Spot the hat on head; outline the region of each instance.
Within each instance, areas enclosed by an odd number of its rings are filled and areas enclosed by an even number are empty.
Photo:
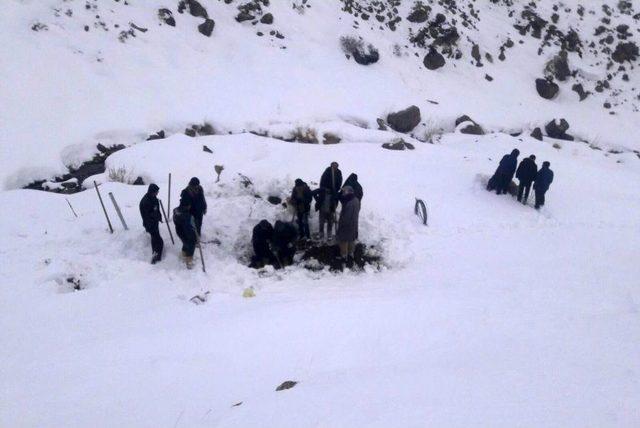
[[[196,186],[200,184],[200,180],[196,177],[192,177],[189,182],[189,185],[192,186]]]
[[[517,149],[515,149],[510,153],[513,155],[518,156],[520,153],[521,152]]]
[[[548,167],[550,166],[550,162],[548,161],[544,161],[546,162],[543,162],[542,166],[544,167]]]
[[[151,183],[148,188],[148,193],[157,193],[159,191],[159,187],[156,184],[152,183]]]
[[[303,180],[299,178],[295,180],[295,184],[296,186],[300,186],[304,184]]]
[[[536,158],[537,157],[533,154],[528,157],[532,160],[535,160]]]
[[[338,167],[339,165],[337,162],[333,161],[330,166],[333,167],[333,166]]]

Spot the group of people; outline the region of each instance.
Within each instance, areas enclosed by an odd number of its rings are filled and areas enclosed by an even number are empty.
[[[193,177],[186,188],[182,190],[179,205],[173,211],[173,220],[176,232],[183,244],[181,255],[188,268],[193,267],[193,254],[201,236],[203,216],[207,213],[207,205],[203,190],[197,177]],[[164,243],[159,231],[159,223],[163,222],[158,197],[159,187],[153,183],[148,188],[147,192],[140,201],[139,208],[145,230],[151,235],[152,256],[151,263],[155,264],[162,259]]]
[[[273,227],[266,219],[259,222],[253,229],[252,242],[254,253],[251,266],[258,267],[270,264],[277,268],[291,264],[295,253],[295,243],[297,238],[302,240],[311,238],[309,222],[312,202],[315,201],[315,209],[318,213],[319,240],[332,241],[333,226],[337,223],[335,239],[339,245],[341,261],[349,266],[353,264],[355,249],[355,243],[358,237],[358,226],[360,207],[364,192],[356,174],[351,174],[344,183],[341,171],[337,162],[332,162],[330,166],[323,172],[318,189],[312,191],[308,185],[300,178],[296,179],[289,201],[295,213],[297,229],[291,224],[278,220]],[[337,206],[341,204],[340,217],[336,220]]]
[[[532,185],[534,190],[535,198],[535,208],[538,209],[544,205],[545,201],[545,195],[553,181],[554,174],[550,167],[550,162],[546,161],[542,163],[542,167],[539,170],[535,162],[536,158],[533,154],[522,160],[518,166],[518,157],[520,153],[518,149],[514,149],[511,153],[503,156],[496,171],[487,184],[487,190],[491,191],[495,190],[498,195],[507,193],[509,185],[514,176],[519,180],[517,195],[517,200],[526,205]]]

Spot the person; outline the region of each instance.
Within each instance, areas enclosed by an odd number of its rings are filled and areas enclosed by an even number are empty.
[[[535,162],[536,157],[532,153],[529,157],[522,160],[516,172],[516,178],[518,178],[519,182],[517,199],[525,205],[526,205],[532,183],[536,176],[537,172],[537,166]]]
[[[278,266],[277,260],[270,247],[269,243],[273,240],[274,229],[270,222],[263,218],[253,229],[252,236],[252,243],[254,254],[250,266],[256,268],[261,268],[267,264],[271,264],[276,267]]]
[[[335,210],[329,189],[321,187],[312,192],[312,195],[315,201],[315,210],[319,212],[319,237],[322,241],[325,237],[325,226],[326,224],[327,238],[329,241],[331,238],[334,220],[334,212]]]
[[[193,218],[198,238],[201,234],[203,217],[207,212],[207,205],[203,190],[197,177],[192,177],[189,182],[188,186],[182,190],[180,198],[182,203],[183,199],[191,208],[190,214],[194,217]]]
[[[298,229],[301,238],[310,239],[309,222],[309,216],[312,199],[313,201],[312,193],[308,185],[302,180],[299,178],[295,180],[295,185],[292,191],[290,200],[296,212]]]
[[[295,253],[295,243],[297,236],[296,228],[290,223],[287,223],[279,220],[274,224],[273,243],[279,263],[279,267],[284,267],[293,263],[293,257]]]
[[[535,194],[535,209],[538,209],[545,204],[545,195],[550,186],[553,181],[554,177],[554,173],[550,168],[550,162],[544,161],[541,168],[537,173],[535,180],[534,186],[533,186]]]
[[[320,187],[324,188],[329,190],[334,199],[337,201],[338,193],[342,186],[342,174],[338,166],[339,166],[337,162],[332,162],[328,168],[324,171],[321,177],[320,183]]]
[[[517,158],[519,154],[519,149],[514,149],[511,153],[503,156],[493,176],[489,181],[487,188],[487,190],[492,190],[495,188],[497,195],[506,194],[510,183],[516,170],[517,164]]]
[[[357,174],[353,173],[349,175],[344,184],[344,186],[350,186],[353,190],[355,195],[358,199],[358,200],[362,201],[363,195],[363,189],[359,182],[358,183],[358,178]]]
[[[183,243],[181,256],[190,270],[193,266],[193,255],[195,250],[197,239],[193,218],[191,212],[192,207],[188,204],[188,199],[185,198],[180,200],[180,205],[173,210],[173,217],[176,233]]]
[[[342,187],[342,211],[341,209],[336,235],[340,251],[342,261],[346,260],[348,266],[353,263],[355,248],[355,242],[358,236],[358,228],[360,205],[360,201],[355,195],[353,189],[349,186]]]
[[[139,208],[145,230],[150,234],[151,238],[152,255],[151,264],[155,264],[162,259],[163,249],[164,244],[159,231],[159,225],[162,221],[159,205],[157,197],[159,191],[159,187],[153,183],[149,185],[147,193],[142,198],[139,204]]]

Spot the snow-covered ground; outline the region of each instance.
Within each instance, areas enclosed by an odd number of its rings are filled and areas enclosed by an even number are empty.
[[[178,0],[7,0],[0,5],[0,314],[0,427],[162,427],[166,426],[375,427],[640,427],[640,122],[638,118],[638,59],[608,65],[618,43],[638,41],[636,2],[518,1],[424,1],[433,9],[424,24],[407,20],[418,2],[403,0],[393,12],[393,1],[257,0],[236,1],[200,0],[216,23],[210,38],[197,31],[204,18],[178,12]],[[315,187],[323,170],[335,159],[345,176],[356,171],[364,190],[359,237],[382,254],[382,267],[355,272],[311,271],[298,264],[281,271],[248,269],[251,229],[260,220],[291,219],[285,208],[267,202],[268,196],[286,197],[298,176]],[[142,228],[137,205],[147,188],[114,181],[114,170],[128,181],[156,182],[166,208],[169,172],[172,176],[172,207],[191,176],[200,177],[210,207],[202,228],[207,272],[185,269],[163,223],[165,260],[151,266],[149,237]],[[485,192],[484,183],[503,155],[515,148],[549,162],[556,175],[541,211],[519,204],[511,197]],[[83,192],[68,195],[19,189],[34,180],[52,178],[92,158],[99,144],[127,146],[106,158],[107,172],[86,179]],[[427,47],[408,42],[420,29],[449,30],[455,19],[461,57],[432,72],[422,66]],[[533,83],[575,29],[584,51],[567,53],[571,75],[553,101],[540,98]],[[412,105],[420,107],[421,121],[409,135],[378,129],[377,119]],[[339,46],[341,36],[361,37],[379,50],[380,61],[365,67],[346,57]],[[563,116],[578,141],[529,138],[531,130]],[[338,145],[285,142],[297,132],[340,137]],[[454,120],[467,113],[488,132],[483,136],[462,135]],[[515,29],[534,14],[547,22],[541,39]],[[253,21],[236,22],[239,7],[250,1],[264,5]],[[217,135],[186,137],[186,126],[211,123]],[[415,197],[427,201],[429,226],[422,226],[413,212]],[[109,233],[92,181],[98,182],[116,233]],[[107,194],[116,196],[130,230],[122,228]],[[380,146],[402,138],[416,150],[390,151]],[[361,6],[390,7],[377,17],[362,18]],[[158,17],[159,7],[171,10],[177,26],[171,27]],[[582,102],[570,87],[578,82],[592,94]],[[286,380],[298,382],[291,390],[275,391]],[[168,139],[144,141],[162,129]],[[393,32],[388,24],[394,15],[402,18]],[[471,57],[476,44],[484,66]],[[509,39],[504,61],[496,58]],[[537,53],[552,28],[550,43]],[[225,167],[218,182],[214,166]],[[440,12],[447,22],[433,26]],[[259,22],[269,12],[274,23]]]
[[[166,173],[173,172],[173,202],[191,174],[201,177],[210,207],[204,226],[204,240],[220,239],[220,245],[204,245],[208,274],[183,269],[163,227],[167,257],[158,266],[149,265],[150,249],[138,217],[137,204],[146,187],[107,182],[101,186],[103,197],[113,191],[132,230],[124,232],[108,203],[116,233],[109,234],[94,190],[68,196],[79,216],[75,219],[62,195],[25,190],[0,193],[3,272],[0,363],[2,379],[0,421],[1,426],[487,426],[637,426],[640,422],[640,267],[636,261],[640,245],[639,161],[631,155],[606,155],[573,142],[559,150],[546,143],[499,134],[481,137],[450,135],[435,145],[419,143],[415,151],[389,152],[376,143],[346,142],[331,146],[288,143],[249,134],[192,138],[181,136],[140,144],[112,155],[108,163],[129,168],[159,184],[166,204]],[[357,171],[364,188],[361,241],[384,247],[387,269],[356,274],[315,273],[295,267],[261,276],[237,260],[248,250],[250,228],[264,216],[271,220],[288,214],[256,197],[285,193],[296,177],[317,182],[324,166],[337,159],[344,173]],[[476,174],[492,174],[497,159],[514,147],[550,162],[557,175],[541,212],[485,191]],[[414,197],[424,198],[429,207],[429,227],[421,226],[412,212]],[[74,292],[66,277],[79,276],[85,289]],[[210,290],[206,304],[194,305],[189,298]],[[292,390],[274,391],[285,379],[299,382]],[[220,182],[215,184],[214,164],[225,165]],[[247,189],[240,183],[238,172],[250,178],[255,185]],[[241,297],[247,287],[255,288],[255,298]],[[201,151],[205,144],[214,154]]]

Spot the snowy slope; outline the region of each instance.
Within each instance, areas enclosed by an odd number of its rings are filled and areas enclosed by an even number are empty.
[[[132,231],[109,234],[93,191],[68,196],[80,217],[74,219],[62,195],[26,190],[2,192],[0,203],[13,211],[3,211],[1,224],[3,268],[1,339],[3,426],[420,426],[636,426],[639,422],[640,379],[638,370],[640,299],[638,257],[640,230],[637,184],[640,174],[635,157],[605,157],[583,145],[558,150],[534,140],[495,135],[480,137],[454,135],[437,145],[421,145],[414,151],[394,152],[381,149],[379,144],[346,142],[333,146],[295,144],[247,135],[190,139],[182,136],[137,145],[113,155],[112,163],[135,166],[166,190],[165,168],[173,166],[177,184],[193,173],[201,177],[211,206],[204,225],[204,240],[219,238],[221,244],[204,246],[209,274],[183,270],[163,228],[167,257],[159,266],[148,265],[148,239],[140,228],[136,205],[145,188],[109,182],[101,187],[116,194]],[[292,268],[262,277],[242,264],[249,245],[249,228],[262,218],[286,218],[289,214],[253,196],[265,196],[290,187],[295,177],[316,181],[323,165],[338,158],[344,171],[358,171],[364,187],[361,238],[367,244],[383,244],[387,266],[382,272],[336,274]],[[497,158],[515,146],[551,161],[557,177],[541,214],[508,198],[486,193],[475,174],[492,172]],[[413,197],[421,196],[429,203],[430,227],[420,226],[412,213]],[[65,278],[79,276],[85,289],[74,293]],[[196,307],[188,298],[210,290],[207,303]],[[294,389],[275,393],[275,388],[286,379],[300,382]],[[211,164],[225,165],[219,184],[214,183]],[[248,190],[238,181],[238,172],[252,179],[254,186]],[[172,157],[177,152],[195,168],[189,171]],[[240,297],[246,287],[255,287],[255,299]],[[282,165],[282,174],[274,174],[274,165]],[[204,143],[214,154],[200,150]]]
[[[640,192],[637,59],[620,63],[610,60],[618,43],[638,41],[638,5],[633,2],[466,0],[421,3],[431,8],[424,23],[409,21],[420,2],[387,0],[200,1],[216,24],[208,37],[197,30],[206,19],[179,12],[178,0],[7,0],[0,7],[0,58],[0,109],[0,272],[0,427],[261,426],[640,427]],[[299,176],[315,187],[325,166],[336,159],[345,175],[356,171],[365,190],[360,221],[360,241],[379,250],[383,265],[360,272],[313,271],[296,265],[281,271],[248,269],[251,229],[259,220],[291,219],[289,211],[267,202],[267,196],[285,197]],[[149,238],[140,225],[138,203],[147,188],[115,182],[110,170],[158,184],[166,207],[168,172],[173,174],[172,207],[190,176],[201,178],[210,209],[202,227],[207,273],[185,269],[163,223],[166,256],[159,265],[150,265]],[[550,162],[556,176],[541,212],[483,189],[499,158],[514,148]],[[19,188],[34,180],[51,179],[93,157],[99,144],[127,146],[106,158],[107,172],[87,178],[84,191],[67,195]],[[574,29],[582,42],[582,50],[567,53],[573,75],[561,83],[558,98],[545,101],[536,92],[535,83]],[[421,47],[409,41],[423,28],[449,32],[454,26],[460,37],[453,46],[436,45],[447,63],[433,72],[422,64],[434,38]],[[377,119],[410,105],[419,106],[422,121],[410,134],[378,129]],[[379,61],[363,67],[341,51],[341,36],[359,36],[379,50]],[[578,141],[529,138],[531,130],[563,116]],[[488,134],[463,135],[454,120],[463,114],[469,114]],[[339,144],[288,143],[300,132],[341,138]],[[427,201],[430,226],[422,226],[412,212],[416,196]],[[98,181],[116,232],[110,235],[92,183]],[[186,137],[185,127],[212,123],[215,135]],[[130,229],[124,232],[106,195],[116,196]],[[547,22],[538,39],[534,27],[521,27],[533,13]],[[416,150],[389,151],[380,146],[402,138]],[[261,5],[250,20],[236,22],[245,4]],[[158,17],[158,9],[167,7],[175,21],[174,28]],[[592,94],[582,102],[571,87],[579,82]],[[290,390],[274,391],[285,380],[300,382]],[[161,129],[168,138],[144,141]],[[213,166],[225,166],[218,183]],[[477,44],[482,68],[471,53]],[[199,306],[189,299],[207,293]],[[242,297],[249,287],[256,292],[253,298]],[[274,23],[259,22],[270,12]],[[515,43],[498,56],[509,39]]]
[[[4,188],[15,188],[65,172],[65,165],[76,165],[92,156],[97,143],[130,145],[161,129],[182,131],[187,124],[209,121],[221,132],[235,132],[275,123],[312,123],[322,120],[357,120],[375,127],[375,119],[414,103],[422,109],[423,125],[416,131],[421,139],[434,132],[451,132],[455,118],[467,113],[489,130],[527,130],[563,116],[570,121],[573,135],[605,148],[638,150],[637,59],[619,64],[610,59],[617,44],[637,41],[637,9],[620,11],[616,1],[586,3],[579,15],[581,0],[564,1],[560,10],[554,1],[541,2],[531,10],[547,23],[541,38],[533,37],[531,29],[522,36],[513,25],[522,25],[527,6],[524,2],[446,2],[432,5],[428,21],[416,24],[407,19],[417,2],[371,1],[294,1],[295,8],[287,1],[272,1],[259,12],[274,16],[273,24],[237,22],[238,7],[251,2],[201,1],[215,25],[210,38],[197,31],[204,18],[178,12],[178,1],[9,1],[4,4],[0,20],[1,55],[9,59],[0,68],[0,99],[2,179]],[[564,47],[553,31],[546,41],[547,31],[553,27],[565,35],[579,29],[583,48],[568,53],[569,66],[577,75],[561,83],[560,96],[551,102],[537,96],[534,79],[543,77],[545,64]],[[411,43],[411,38],[437,20],[440,12],[446,21],[437,28],[455,28],[459,36],[443,69],[427,71],[422,62],[431,41]],[[379,49],[380,61],[365,67],[346,57],[340,48],[341,36],[357,36]],[[372,17],[365,21],[355,10],[383,5],[391,16],[402,18],[393,31]],[[173,28],[157,17],[159,8],[169,8],[176,23]],[[571,87],[580,82],[592,95],[582,102]],[[510,39],[515,46],[505,49],[505,61],[498,60],[500,50]],[[479,46],[482,68],[472,56],[473,45]],[[623,36],[615,31],[619,23],[630,27]],[[552,24],[553,9],[558,9],[559,22]],[[608,89],[596,92],[605,80]],[[600,25],[607,29],[595,36]],[[612,105],[611,109],[602,108],[606,101]]]

